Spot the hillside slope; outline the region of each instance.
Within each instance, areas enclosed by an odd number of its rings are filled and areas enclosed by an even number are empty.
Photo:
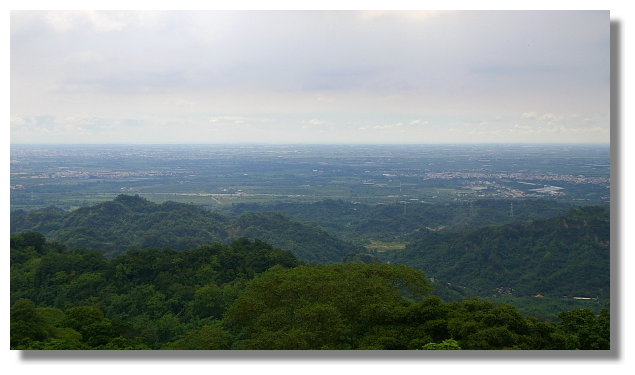
[[[256,203],[239,203],[226,210],[229,215],[236,216],[246,212],[279,212],[303,223],[316,224],[341,238],[358,243],[365,243],[370,239],[388,241],[399,241],[408,242],[419,239],[430,231],[442,230],[449,231],[462,231],[490,225],[499,225],[555,216],[566,212],[574,207],[569,203],[544,200],[522,200],[513,202],[513,216],[510,215],[511,200],[478,200],[471,202],[454,202],[436,203],[408,202],[405,207],[402,203],[373,205],[328,199],[310,203],[286,202]]]
[[[254,239],[260,239],[276,247],[291,250],[298,258],[315,263],[330,263],[336,260],[340,261],[348,254],[364,252],[364,248],[355,246],[329,234],[320,228],[293,221],[287,217],[278,213],[255,213],[247,212],[235,219],[227,229],[228,233],[234,238],[244,237]]]
[[[583,207],[553,218],[536,220],[526,224],[513,224],[489,227],[462,233],[432,233],[421,240],[408,246],[404,250],[386,255],[386,260],[419,268],[433,277],[478,291],[479,295],[509,294],[522,296],[540,294],[552,296],[609,296],[610,276],[610,236],[609,209],[601,207]]]
[[[157,248],[170,247],[179,250],[222,241],[227,237],[224,227],[227,223],[227,219],[220,215],[206,211],[199,207],[171,202],[156,204],[136,196],[120,195],[112,201],[81,208],[67,213],[63,212],[46,216],[42,210],[12,215],[11,232],[15,233],[27,230],[37,231],[72,248],[86,247],[101,250],[109,257],[133,249]]]
[[[115,200],[66,212],[53,207],[29,212],[21,211],[11,212],[11,233],[34,231],[40,232],[50,239],[61,242],[70,248],[84,247],[101,250],[106,256],[111,257],[133,249],[143,249],[168,247],[178,250],[192,248],[217,242],[226,243],[241,237],[265,240],[280,248],[291,251],[303,260],[320,263],[340,262],[348,253],[364,250],[326,233],[322,229],[293,221],[283,215],[271,213],[246,214],[234,219],[193,205],[171,202],[156,204],[138,196],[119,195]]]

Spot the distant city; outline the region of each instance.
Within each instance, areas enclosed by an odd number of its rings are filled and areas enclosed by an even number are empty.
[[[137,194],[155,201],[173,200],[215,206],[241,202],[258,202],[270,200],[313,201],[324,199],[340,199],[362,203],[423,202],[493,198],[546,198],[575,201],[606,202],[610,201],[610,149],[604,145],[344,145],[19,145],[14,145],[11,150],[11,208],[35,208],[54,205],[67,209],[110,199],[120,193]]]

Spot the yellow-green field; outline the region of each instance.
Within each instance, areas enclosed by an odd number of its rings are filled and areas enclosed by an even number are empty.
[[[375,240],[371,240],[371,243],[365,246],[368,250],[380,252],[390,251],[397,250],[401,250],[405,249],[406,245],[405,243],[397,242],[387,242]]]

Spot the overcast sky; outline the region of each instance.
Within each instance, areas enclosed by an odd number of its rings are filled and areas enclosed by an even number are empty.
[[[351,12],[347,11],[181,12],[26,12],[11,12],[11,143],[354,143],[609,142],[610,46],[608,11]]]

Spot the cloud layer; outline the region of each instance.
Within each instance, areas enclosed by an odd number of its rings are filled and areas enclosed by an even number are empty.
[[[583,11],[358,12],[340,11],[129,12],[27,12],[11,13],[11,142],[204,142],[335,142],[339,143],[498,142],[609,142],[609,12]]]

